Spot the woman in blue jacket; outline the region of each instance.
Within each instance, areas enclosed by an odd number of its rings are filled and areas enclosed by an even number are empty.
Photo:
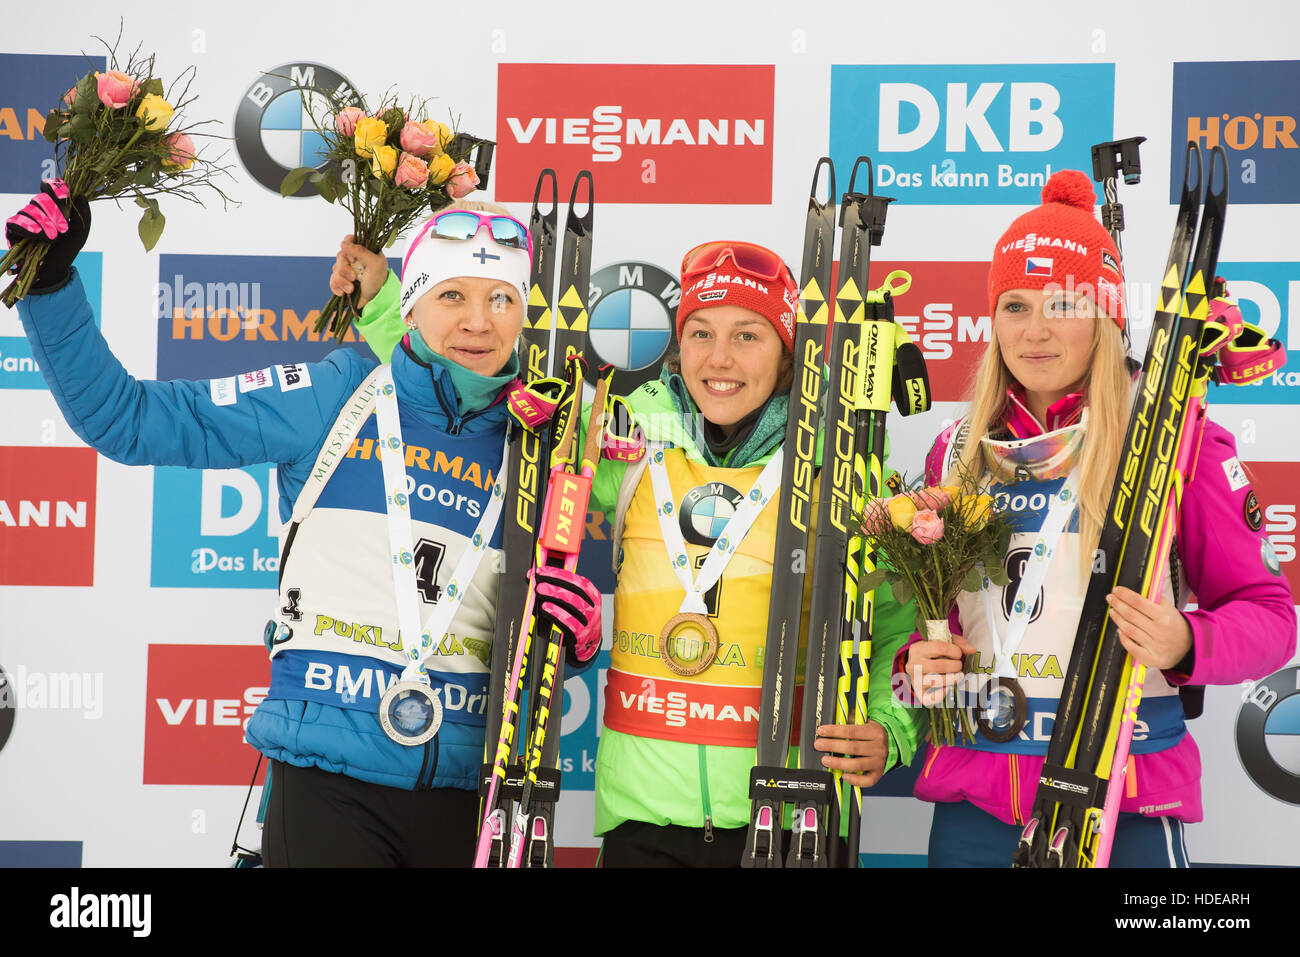
[[[281,365],[208,381],[137,381],[116,360],[97,328],[72,261],[89,234],[89,208],[54,181],[5,226],[11,240],[36,235],[52,242],[42,270],[19,312],[35,357],[61,410],[78,436],[115,462],[220,469],[276,462],[283,528],[276,621],[267,629],[272,661],[270,693],[247,724],[247,740],[272,761],[272,789],[262,840],[268,865],[468,865],[472,860],[495,609],[507,391],[518,387],[515,349],[526,301],[531,251],[527,228],[498,207],[461,201],[426,222],[405,256],[401,303],[409,331],[387,366],[343,348],[318,363]],[[551,569],[548,592],[561,594],[564,607],[542,604],[566,626],[578,658],[591,658],[600,643],[600,594],[585,578]]]

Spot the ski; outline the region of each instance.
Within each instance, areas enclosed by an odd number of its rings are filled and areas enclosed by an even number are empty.
[[[852,513],[861,515],[868,500],[883,495],[886,419],[891,400],[904,416],[928,411],[931,403],[928,375],[923,356],[903,328],[895,322],[894,299],[910,289],[911,276],[898,269],[887,276],[880,287],[867,293],[855,399],[855,435]],[[845,572],[846,609],[840,637],[840,677],[837,685],[836,714],[837,724],[864,724],[868,719],[868,694],[875,606],[875,589],[860,587],[861,577],[875,572],[875,553],[860,535],[850,539]],[[850,796],[846,866],[857,867],[862,801],[861,787],[854,785]],[[879,243],[887,198],[873,197],[882,201],[870,220],[871,243]]]
[[[1102,831],[1107,806],[1117,810],[1122,772],[1128,743],[1121,744],[1121,728],[1135,717],[1140,682],[1109,618],[1105,597],[1119,584],[1150,596],[1159,588],[1186,471],[1192,462],[1209,366],[1201,355],[1201,343],[1227,203],[1226,159],[1220,147],[1213,150],[1197,229],[1203,169],[1199,147],[1189,142],[1179,212],[1150,339],[1098,548],[1032,813],[1013,859],[1015,866],[1048,867],[1105,866],[1114,827]],[[1221,173],[1222,187],[1215,187],[1215,171]]]
[[[835,181],[832,160],[822,157],[816,165],[808,203],[801,270],[801,306],[797,313],[794,349],[796,365],[791,386],[774,553],[756,760],[750,783],[751,813],[743,867],[781,867],[783,854],[781,825],[784,801],[797,801],[802,795],[786,779],[796,675],[817,444],[820,423],[825,345],[829,314],[828,292],[831,284],[835,231]],[[824,172],[827,201],[817,200]]]
[[[594,181],[590,171],[582,170],[575,177],[569,199],[560,267],[556,308],[553,312],[555,328],[552,352],[558,364],[567,363],[571,352],[584,353],[587,342],[588,326],[587,304],[589,296],[594,210]],[[539,765],[543,776],[554,774],[555,790],[545,789],[531,795],[531,809],[522,861],[524,867],[553,867],[554,806],[558,795],[560,773],[558,769],[560,734],[547,735],[542,730],[544,746]],[[534,670],[530,687],[530,728],[537,726],[543,671]],[[562,654],[555,661],[554,687],[563,688],[565,660]],[[582,383],[580,379],[575,386],[578,396],[576,409],[581,409]],[[534,773],[534,787],[543,779]],[[584,212],[577,211],[580,202],[586,207]],[[585,182],[585,195],[579,195]]]
[[[559,387],[557,406],[549,430],[520,429],[518,463],[511,459],[509,475],[519,478],[514,505],[507,513],[503,544],[508,558],[536,554],[539,493],[544,476],[577,468],[571,437],[567,448],[561,448],[567,430],[575,428],[582,397],[581,359],[586,333],[586,291],[589,273],[593,210],[590,172],[580,171],[574,182],[564,234],[558,298],[551,298],[557,282],[555,263],[558,199],[555,172],[546,168],[538,178],[530,220],[534,257],[520,362],[528,385],[544,380],[552,365],[569,373],[567,379],[550,383]],[[518,751],[521,744],[520,712],[530,656],[535,650],[527,645],[533,633],[532,592],[524,575],[502,576],[497,628],[498,653],[494,656],[485,755],[491,761],[484,765],[480,781],[483,801],[476,867],[507,867],[512,802],[522,795],[526,774]],[[559,788],[558,741],[552,741],[529,788],[533,806],[546,819],[537,829],[540,836],[548,833]],[[535,855],[543,866],[550,866],[553,858],[548,842],[540,842]],[[582,181],[587,182],[586,211],[580,215],[574,208]],[[537,706],[539,681],[534,682],[527,702],[530,713]],[[543,188],[549,183],[549,212],[541,212]],[[556,678],[563,686],[562,658]],[[576,297],[580,308],[571,308]]]
[[[787,867],[815,867],[838,866],[843,848],[838,836],[842,794],[837,787],[838,777],[822,769],[819,755],[813,746],[818,725],[831,723],[838,683],[840,637],[845,626],[851,629],[856,610],[856,562],[848,562],[860,363],[871,244],[882,231],[887,199],[855,191],[858,172],[866,165],[868,190],[873,190],[870,159],[859,156],[851,174],[849,188],[840,200],[841,241],[833,320],[827,358],[830,366],[815,543],[799,743],[799,767],[802,794],[795,809]],[[854,600],[847,600],[848,577],[853,577]]]
[[[507,506],[504,510],[501,547],[504,564],[498,585],[497,615],[485,738],[485,762],[480,777],[480,794],[485,797],[492,772],[491,751],[499,737],[508,681],[507,666],[513,661],[528,589],[526,577],[512,573],[514,563],[531,554],[535,543],[539,492],[546,442],[546,430],[532,430],[513,420],[507,469]],[[556,174],[545,168],[538,177],[529,222],[533,253],[529,293],[520,343],[520,364],[525,384],[531,385],[549,376],[551,311],[555,269],[553,264],[558,214]],[[508,791],[498,790],[495,806],[487,807],[481,802],[479,820],[494,816],[500,823],[509,818],[512,802]],[[505,863],[504,825],[492,843],[487,866],[498,867]],[[549,212],[542,212],[543,188],[549,182]]]

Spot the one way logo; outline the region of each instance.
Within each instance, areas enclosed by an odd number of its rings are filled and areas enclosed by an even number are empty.
[[[267,653],[260,644],[248,646],[149,645],[148,666],[143,784],[246,785],[257,759],[256,752],[244,742],[244,729],[250,716],[268,692],[270,667]]]

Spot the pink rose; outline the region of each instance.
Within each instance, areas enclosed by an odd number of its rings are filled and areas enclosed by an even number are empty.
[[[942,539],[944,530],[944,524],[942,520],[932,509],[922,509],[917,512],[913,519],[909,530],[913,538],[922,545],[931,545]]]
[[[944,488],[932,486],[908,494],[910,498],[917,504],[918,508],[923,508],[938,512],[951,503],[951,495]]]
[[[441,149],[440,138],[436,132],[431,132],[418,123],[408,120],[403,127],[399,136],[399,141],[403,150],[417,157],[426,158],[434,151]]]
[[[868,535],[878,535],[887,530],[892,525],[892,520],[888,510],[887,500],[876,498],[867,502],[863,512],[861,524],[863,532]]]
[[[132,77],[119,71],[110,71],[98,75],[96,79],[98,96],[102,103],[111,109],[119,109],[127,105],[138,89],[138,84]]]
[[[422,188],[427,184],[429,171],[428,166],[419,157],[408,152],[403,152],[394,175],[394,182],[398,186],[414,189]]]
[[[357,121],[365,116],[364,111],[357,107],[351,106],[343,109],[336,117],[336,129],[345,136],[352,136],[356,125]]]
[[[170,146],[170,154],[163,162],[163,166],[171,168],[188,169],[192,164],[196,155],[195,146],[192,139],[187,134],[176,132],[166,137],[165,142]]]
[[[446,186],[446,192],[454,200],[462,198],[474,190],[478,185],[480,181],[476,172],[468,163],[460,162],[454,167],[448,179]]]

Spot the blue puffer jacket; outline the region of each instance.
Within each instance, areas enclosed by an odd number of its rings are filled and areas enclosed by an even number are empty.
[[[282,519],[286,521],[338,413],[377,362],[348,349],[336,350],[320,363],[305,364],[310,383],[287,390],[276,370],[245,391],[232,380],[137,381],[127,373],[101,336],[75,270],[69,282],[55,291],[30,295],[18,308],[35,358],[63,414],[77,435],[105,456],[122,463],[221,469],[276,462]],[[373,707],[335,707],[318,695],[293,692],[313,670],[306,651],[283,651],[272,658],[272,695],[259,706],[248,727],[248,741],[268,756],[300,766],[316,766],[371,782],[408,789],[438,787],[475,788],[483,750],[482,702],[471,697],[473,715],[448,715],[434,741],[419,747],[398,746],[383,734]],[[462,514],[450,515],[445,492],[422,503],[412,494],[412,519],[446,526],[450,540],[462,539],[488,497],[491,474],[498,469],[507,420],[505,402],[462,415],[449,374],[439,366],[424,364],[399,347],[392,362],[405,442],[427,447],[427,461],[456,462],[457,482],[471,474],[455,504]],[[383,528],[384,490],[377,458],[350,456],[331,480],[318,504],[368,515],[366,528]],[[391,662],[365,656],[360,640],[339,638],[342,655],[323,657],[383,668],[390,677],[400,671]],[[456,618],[479,617],[466,632],[492,633],[491,608],[484,588],[477,603],[468,599]],[[350,576],[374,576],[367,587],[393,595],[392,571],[385,565],[363,567],[349,566]],[[481,642],[471,643],[486,667],[486,651]],[[451,482],[445,471],[431,481]],[[340,492],[355,501],[339,504]],[[293,569],[293,551],[284,568]]]

